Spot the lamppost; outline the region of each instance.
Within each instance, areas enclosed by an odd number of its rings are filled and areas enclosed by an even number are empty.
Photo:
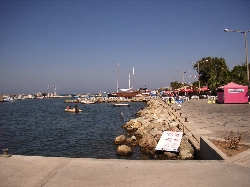
[[[183,86],[185,82],[184,81],[184,74],[188,72],[189,71],[191,70],[189,70],[182,72],[183,74]],[[181,71],[176,71],[179,72]]]
[[[250,82],[249,71],[249,67],[248,64],[249,66],[248,61],[248,48],[247,41],[247,37],[246,33],[249,32],[250,32],[250,30],[243,32],[244,31],[234,30],[224,29],[224,32],[236,32],[244,34],[245,43],[246,55],[246,61],[247,75],[248,87]]]
[[[199,89],[199,93],[200,91],[200,62],[199,61],[197,62],[198,68],[198,79]],[[206,59],[205,61],[207,62],[209,60]],[[192,63],[194,62],[190,62],[188,63]]]

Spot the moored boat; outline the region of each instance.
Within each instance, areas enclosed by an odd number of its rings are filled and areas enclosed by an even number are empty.
[[[109,98],[110,97],[119,97],[132,98],[137,96],[141,96],[139,95],[145,93],[147,88],[140,88],[140,89],[135,91],[131,89],[119,89],[122,91],[114,93],[109,93],[107,94]]]
[[[2,100],[5,102],[10,102],[14,101],[14,98],[10,96],[6,97]]]
[[[95,102],[94,101],[86,100],[82,100],[81,103],[84,104],[95,104]]]
[[[113,106],[121,107],[122,106],[130,107],[130,104],[122,103],[115,103],[117,104],[113,104]]]

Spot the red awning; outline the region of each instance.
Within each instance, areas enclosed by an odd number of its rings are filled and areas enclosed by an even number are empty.
[[[207,87],[203,87],[198,90],[200,91],[208,91],[210,89]]]
[[[191,89],[184,89],[180,90],[180,92],[193,92],[193,90]]]

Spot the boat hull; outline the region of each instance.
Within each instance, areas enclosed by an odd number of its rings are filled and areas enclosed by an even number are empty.
[[[108,94],[109,97],[120,97],[131,98],[135,97],[142,92],[138,91],[135,91],[133,92],[119,92],[111,94]]]
[[[95,102],[89,101],[81,101],[82,104],[95,104]]]
[[[74,108],[72,109],[65,109],[65,112],[76,113],[82,112],[82,110],[78,109],[77,110]]]
[[[126,104],[120,103],[118,104],[113,104],[113,106],[120,107],[130,107],[130,104]]]

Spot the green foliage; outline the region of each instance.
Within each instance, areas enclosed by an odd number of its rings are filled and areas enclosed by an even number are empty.
[[[192,83],[192,87],[195,92],[199,85],[199,81],[200,81],[200,87],[207,86],[209,86],[208,87],[212,94],[216,94],[216,91],[219,86],[222,86],[232,82],[242,85],[248,85],[246,69],[246,64],[244,63],[240,65],[235,66],[232,71],[230,71],[226,63],[224,58],[213,57],[208,57],[198,60],[193,66],[193,70],[194,68],[197,72],[199,76],[199,80]],[[180,88],[184,85],[176,81],[175,82],[171,82],[170,85],[171,86],[173,90],[176,89]]]
[[[224,58],[220,58],[214,57],[216,58],[206,57],[208,58],[203,58],[197,62],[194,66],[194,69],[196,69],[200,76],[199,78],[201,86],[208,86],[211,92],[214,93],[218,87],[227,83],[228,83],[229,79],[229,69],[227,66]]]
[[[172,88],[172,90],[174,90],[182,87],[182,83],[175,81],[176,82],[171,82],[170,85]]]
[[[231,72],[231,74],[230,78],[231,82],[234,82],[238,84],[244,85],[248,85],[248,83],[246,73],[246,64],[241,64],[243,65],[239,65],[235,66]]]

